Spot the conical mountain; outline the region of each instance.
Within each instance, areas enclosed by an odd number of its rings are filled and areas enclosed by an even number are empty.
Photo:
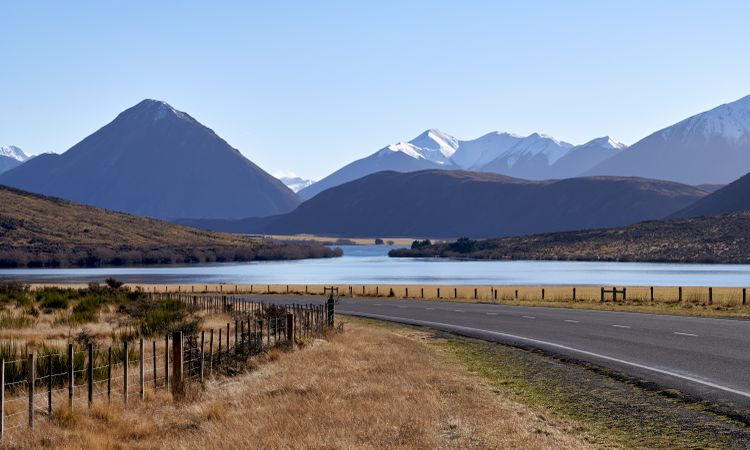
[[[300,198],[281,182],[251,162],[210,129],[201,124],[189,115],[157,100],[145,100],[118,115],[114,120],[61,155],[42,155],[0,176],[0,183],[32,192],[54,196],[94,206],[163,219],[192,218],[235,218],[272,215],[290,211],[301,202]]]

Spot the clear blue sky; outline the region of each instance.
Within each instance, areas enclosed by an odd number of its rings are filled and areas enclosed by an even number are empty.
[[[162,99],[194,116],[267,171],[290,170],[306,177],[319,178],[390,143],[410,139],[427,128],[438,128],[465,140],[495,130],[526,134],[539,131],[576,144],[608,133],[629,145],[650,132],[706,109],[750,94],[749,1],[589,1],[457,2],[429,1],[313,2],[61,1],[35,2],[0,0],[1,33],[0,44],[0,144],[16,144],[31,152],[64,151],[114,118],[117,113],[145,98]]]

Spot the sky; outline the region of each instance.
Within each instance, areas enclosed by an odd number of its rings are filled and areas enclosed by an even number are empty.
[[[750,61],[748,57],[750,1],[439,1],[202,2],[180,1],[0,1],[1,32],[0,47],[0,145],[14,144],[31,153],[63,152],[113,119],[118,113],[145,98],[161,99],[196,118],[269,173],[290,172],[316,180],[389,144],[412,139],[427,128],[438,128],[461,139],[472,139],[493,130],[525,134],[540,132],[576,144],[608,134],[627,144],[689,116],[750,94]]]

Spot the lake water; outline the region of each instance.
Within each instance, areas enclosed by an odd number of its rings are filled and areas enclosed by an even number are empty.
[[[0,269],[0,281],[43,282],[78,282],[101,281],[110,276],[129,282],[158,283],[296,284],[440,284],[473,285],[647,285],[718,286],[739,287],[750,286],[750,265],[717,265],[695,264],[537,261],[466,261],[431,259],[396,259],[387,257],[388,246],[342,246],[345,255],[341,258],[275,262],[264,262],[177,266],[79,269]]]

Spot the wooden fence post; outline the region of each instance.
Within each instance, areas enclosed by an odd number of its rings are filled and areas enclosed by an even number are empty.
[[[48,417],[51,417],[52,409],[52,381],[53,383],[52,375],[53,371],[52,356],[51,352],[48,356],[48,370],[47,381],[48,413]]]
[[[145,372],[144,349],[144,342],[142,338],[139,341],[139,380],[140,396],[141,400],[145,400]]]
[[[712,287],[709,287],[708,305],[709,304],[710,306],[713,302],[713,294]]]
[[[111,400],[111,378],[112,356],[112,350],[111,345],[108,349],[108,354],[107,377],[107,399],[109,403]]]
[[[154,339],[152,342],[152,349],[153,369],[153,373],[154,389],[156,390],[158,386],[157,381],[157,355],[156,342]]]
[[[5,407],[4,409],[5,403],[5,358],[0,359],[0,441],[1,443],[3,438],[5,427]]]
[[[289,346],[293,348],[295,336],[294,321],[294,314],[286,314],[286,339]]]
[[[181,397],[184,391],[183,388],[183,372],[182,374],[183,366],[183,339],[182,332],[178,331],[173,333],[172,360],[172,395],[177,398]]]
[[[123,391],[124,403],[127,404],[128,400],[128,366],[129,362],[128,351],[128,341],[124,341],[123,344]]]
[[[200,345],[199,358],[200,356],[199,365],[199,377],[201,385],[205,384],[204,383],[204,365],[205,357],[204,359],[205,337],[205,331],[202,330],[201,333]]]
[[[93,369],[94,365],[93,356],[93,343],[89,342],[87,346],[87,357],[88,361],[87,372],[87,382],[88,400],[88,404],[91,408],[93,401]]]
[[[678,302],[680,302],[681,303],[683,299],[682,290],[682,286],[678,287]]]
[[[742,305],[746,305],[746,288],[743,288],[742,291]]]
[[[572,289],[572,300],[576,301],[576,289],[574,286]]]
[[[169,387],[169,360],[170,362],[169,353],[169,337],[168,333],[165,337],[165,367],[164,365],[165,371],[165,380],[164,385],[167,390]]]
[[[541,290],[541,299],[544,300],[545,296],[545,290],[543,287]]]
[[[72,412],[73,407],[74,385],[74,358],[73,345],[71,342],[68,346],[67,358],[68,366],[68,404]]]
[[[214,336],[214,332],[213,327],[210,331],[209,350],[209,376],[213,375],[212,374],[213,360],[213,350]]]
[[[601,287],[600,294],[601,294],[600,297],[600,302],[604,302],[604,287]]]
[[[652,285],[650,288],[650,303],[653,303],[654,301],[654,288]]]
[[[28,408],[28,414],[29,428],[32,429],[34,428],[34,406],[35,384],[36,373],[35,362],[35,357],[33,353],[28,354],[28,368],[27,372],[28,394],[29,399]]]

